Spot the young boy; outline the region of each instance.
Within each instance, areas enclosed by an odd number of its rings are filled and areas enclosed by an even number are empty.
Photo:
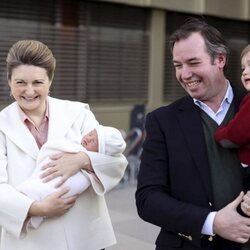
[[[53,141],[47,141],[41,148],[37,160],[37,166],[30,178],[29,178],[23,183],[18,186],[17,189],[31,198],[39,201],[56,191],[57,191],[56,185],[60,182],[61,177],[58,177],[48,182],[44,183],[40,177],[42,167],[51,161],[49,156],[63,152],[73,153],[91,151],[113,156],[122,154],[126,146],[125,142],[121,138],[122,136],[119,130],[112,127],[110,127],[99,125],[99,127],[89,132],[89,133],[82,137],[81,143],[74,143],[65,139],[61,139]],[[64,196],[67,197],[82,193],[84,191],[89,187],[90,183],[88,175],[85,171],[81,171],[72,176],[64,183],[62,187],[66,186],[70,188],[69,192]],[[35,229],[43,222],[43,218],[39,217],[33,217],[31,220],[31,224]]]
[[[249,92],[242,101],[240,106],[239,111],[231,121],[225,126],[218,128],[215,134],[215,140],[219,143],[224,147],[231,148],[238,148],[238,156],[240,161],[242,165],[245,169],[244,186],[245,191],[250,190],[250,167],[249,169],[250,163],[250,94]],[[244,87],[248,92],[250,91],[250,44],[243,49],[241,56],[241,65],[242,71],[241,80]]]

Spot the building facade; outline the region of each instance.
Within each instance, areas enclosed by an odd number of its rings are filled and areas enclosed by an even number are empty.
[[[51,91],[51,96],[60,98],[85,102],[89,103],[97,118],[102,124],[115,126],[128,132],[131,122],[131,111],[135,105],[144,105],[147,111],[151,110],[175,100],[185,94],[175,79],[168,43],[169,37],[174,30],[189,16],[202,16],[210,23],[218,28],[226,36],[230,49],[228,77],[233,84],[240,84],[240,52],[243,47],[250,42],[250,0],[104,0],[94,1],[72,0],[25,0],[21,1],[9,0],[1,0],[0,10],[0,107],[3,107],[11,102],[8,85],[6,80],[5,61],[8,50],[13,43],[21,39],[37,39],[47,44],[53,51],[57,60],[57,67],[54,81]]]

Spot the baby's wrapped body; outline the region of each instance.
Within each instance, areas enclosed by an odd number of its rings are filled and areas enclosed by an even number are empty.
[[[36,168],[31,176],[24,182],[17,187],[18,190],[34,200],[39,201],[43,199],[47,196],[59,190],[56,186],[61,180],[62,177],[58,177],[48,182],[44,182],[40,177],[42,171],[42,167],[49,163],[51,161],[50,156],[60,153],[65,152],[71,153],[86,152],[86,150],[81,144],[73,143],[65,139],[61,140],[47,141],[41,148],[37,160],[37,164]],[[90,181],[87,175],[85,175],[84,170],[78,172],[74,175],[67,179],[67,181],[60,188],[64,187],[68,187],[69,191],[63,197],[67,197],[82,193],[84,191],[89,187]],[[30,222],[32,227],[37,228],[42,223],[43,219],[42,217],[32,217]]]

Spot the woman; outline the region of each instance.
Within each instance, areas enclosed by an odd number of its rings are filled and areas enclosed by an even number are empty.
[[[103,194],[114,187],[121,180],[127,164],[126,158],[122,156],[113,157],[95,152],[81,152],[73,154],[67,153],[52,156],[52,161],[44,167],[45,171],[41,177],[45,182],[62,175],[62,182],[80,170],[86,173],[92,186],[80,195],[66,198],[61,197],[68,192],[68,188],[58,188],[58,191],[40,201],[35,201],[19,192],[16,187],[30,176],[35,166],[39,148],[48,140],[56,140],[60,138],[65,138],[72,141],[76,141],[95,127],[99,125],[87,104],[77,102],[65,101],[48,97],[54,74],[56,61],[52,53],[47,46],[38,41],[26,40],[18,42],[11,47],[7,57],[7,77],[12,96],[16,101],[0,112],[0,225],[2,229],[2,235],[0,245],[0,249],[7,250],[19,249],[24,250],[52,250],[56,249],[63,250],[96,250],[104,248],[115,243],[114,234]],[[41,216],[45,218],[44,223],[36,230],[30,227],[30,217]]]

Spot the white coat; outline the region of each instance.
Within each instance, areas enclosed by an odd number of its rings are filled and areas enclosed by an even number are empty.
[[[100,181],[98,182],[90,175],[91,186],[85,192],[80,195],[72,209],[62,216],[53,218],[47,218],[37,230],[30,228],[22,228],[33,200],[21,193],[17,191],[16,187],[31,175],[35,167],[39,149],[34,138],[22,121],[18,109],[18,105],[15,101],[0,112],[0,227],[2,227],[0,246],[0,250],[52,250],[56,249],[61,250],[96,250],[104,248],[113,244],[116,242],[110,218],[104,197],[104,194],[118,184],[124,173],[127,163],[125,156],[114,157],[94,152],[88,152],[94,170]],[[98,125],[93,113],[89,110],[88,105],[77,102],[65,101],[49,97],[48,99],[49,107],[49,121],[48,140],[64,137],[75,142],[80,142],[83,133],[84,135]]]

